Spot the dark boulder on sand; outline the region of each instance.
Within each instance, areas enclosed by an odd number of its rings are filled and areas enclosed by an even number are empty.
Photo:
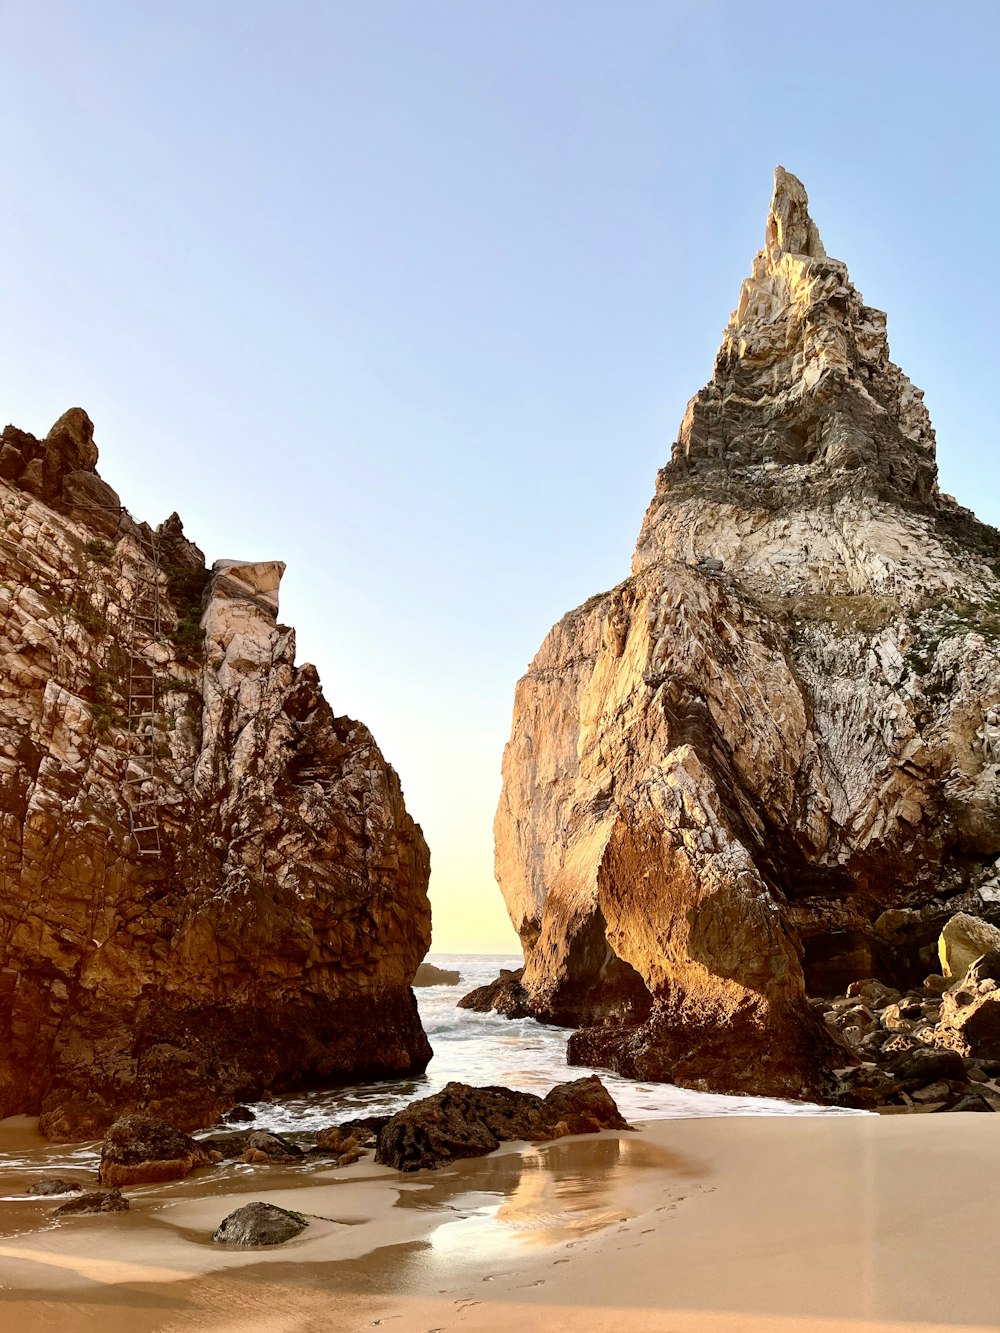
[[[545,1098],[500,1087],[479,1088],[450,1081],[441,1092],[408,1105],[390,1119],[379,1135],[375,1161],[405,1171],[434,1168],[455,1159],[485,1155],[505,1141],[525,1139],[545,1141],[573,1134],[590,1133],[611,1128],[629,1128],[598,1077],[594,1075],[555,1087]]]
[[[258,1201],[254,1201],[236,1210],[225,1218],[213,1234],[212,1239],[215,1243],[247,1247],[281,1244],[300,1234],[309,1223],[303,1214]]]

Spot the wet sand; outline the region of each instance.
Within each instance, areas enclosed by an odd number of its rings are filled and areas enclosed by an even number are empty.
[[[337,1333],[378,1327],[397,1333],[535,1331],[689,1333],[964,1333],[1000,1329],[1000,1269],[994,1255],[1000,1208],[1000,1128],[989,1115],[733,1118],[650,1122],[635,1133],[608,1133],[537,1146],[509,1144],[487,1158],[406,1176],[364,1161],[344,1170],[240,1166],[198,1173],[188,1181],[130,1191],[131,1213],[51,1222],[53,1200],[0,1201],[0,1329],[14,1333]],[[224,1215],[254,1197],[317,1216],[302,1237],[272,1250],[238,1251],[212,1246],[209,1235]],[[0,1125],[0,1156],[33,1164],[0,1172],[0,1191],[11,1192],[12,1174],[25,1186],[43,1173],[31,1151],[31,1128]]]

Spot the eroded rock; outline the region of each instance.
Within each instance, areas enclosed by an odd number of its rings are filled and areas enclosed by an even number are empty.
[[[1000,929],[977,917],[962,912],[953,916],[944,927],[940,935],[938,948],[942,974],[953,983],[960,982],[973,962],[986,953],[1000,949]]]
[[[409,984],[430,941],[427,846],[405,807],[400,782],[364,726],[331,710],[313,666],[295,664],[295,633],[276,619],[282,563],[218,561],[211,571],[174,514],[155,530],[133,521],[94,469],[97,457],[90,418],[74,408],[41,440],[9,426],[0,437],[0,1027],[0,1115],[41,1113],[41,1131],[58,1140],[97,1138],[125,1110],[151,1114],[187,1131],[213,1123],[224,1109],[275,1088],[420,1072],[431,1055]],[[159,623],[151,618],[155,587]]]
[[[931,970],[938,931],[959,904],[978,899],[995,911],[1000,807],[993,720],[1000,701],[1000,535],[937,490],[934,434],[920,392],[890,359],[883,313],[864,305],[843,264],[825,254],[800,182],[779,168],[764,242],[726,330],[710,383],[692,399],[642,525],[629,579],[566,615],[550,632],[517,689],[495,825],[497,878],[524,949],[524,1006],[540,1019],[576,1026],[570,1057],[714,1090],[821,1097],[842,1054],[806,1002],[807,993],[829,995],[864,977],[902,991]],[[929,1018],[898,1014],[898,1033],[923,1032]]]

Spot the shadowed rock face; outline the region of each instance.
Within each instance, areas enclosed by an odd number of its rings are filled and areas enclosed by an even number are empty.
[[[990,904],[976,897],[1000,849],[1000,535],[937,490],[933,431],[920,393],[889,358],[884,315],[864,305],[843,264],[826,256],[800,183],[779,167],[762,249],[726,330],[710,383],[692,399],[640,531],[630,578],[567,615],[553,628],[517,689],[495,828],[497,877],[525,951],[524,992],[538,1017],[588,1029],[574,1037],[570,1057],[710,1089],[798,1095],[822,1092],[826,1061],[837,1062],[805,999],[872,974],[907,985],[930,970],[937,932],[960,898],[963,910],[989,916]]]
[[[363,725],[332,713],[313,666],[296,666],[294,632],[276,622],[281,563],[219,561],[211,572],[174,515],[159,528],[159,575],[151,562],[151,530],[119,514],[118,496],[96,475],[92,425],[80,409],[70,411],[44,441],[7,427],[0,452],[0,1115],[41,1112],[43,1131],[57,1139],[96,1137],[122,1112],[147,1112],[187,1130],[209,1123],[232,1103],[282,1089],[419,1071],[431,1057],[409,985],[430,940],[427,846],[404,806],[398,778]],[[157,680],[151,732],[145,719],[147,756],[126,725],[126,683],[130,672]],[[158,586],[161,633],[130,629],[134,588]],[[161,855],[148,856],[130,827],[141,826],[150,799],[155,806]]]

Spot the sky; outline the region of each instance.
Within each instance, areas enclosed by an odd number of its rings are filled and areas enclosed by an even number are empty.
[[[0,418],[41,435],[68,406],[83,405],[95,422],[101,470],[134,514],[156,523],[175,509],[208,558],[284,559],[280,619],[296,627],[300,660],[316,662],[333,707],[370,725],[431,845],[435,951],[517,951],[492,870],[492,823],[515,686],[551,625],[576,604],[624,579],[657,468],[667,461],[688,398],[702,386],[762,233],[777,162],[803,179],[827,251],[845,262],[868,303],[888,311],[892,356],[924,391],[937,430],[942,488],[1000,525],[1000,451],[996,448],[998,144],[995,89],[1000,77],[1000,4],[886,0],[765,8],[731,0],[286,0],[279,5],[252,0],[0,0],[0,180]]]

